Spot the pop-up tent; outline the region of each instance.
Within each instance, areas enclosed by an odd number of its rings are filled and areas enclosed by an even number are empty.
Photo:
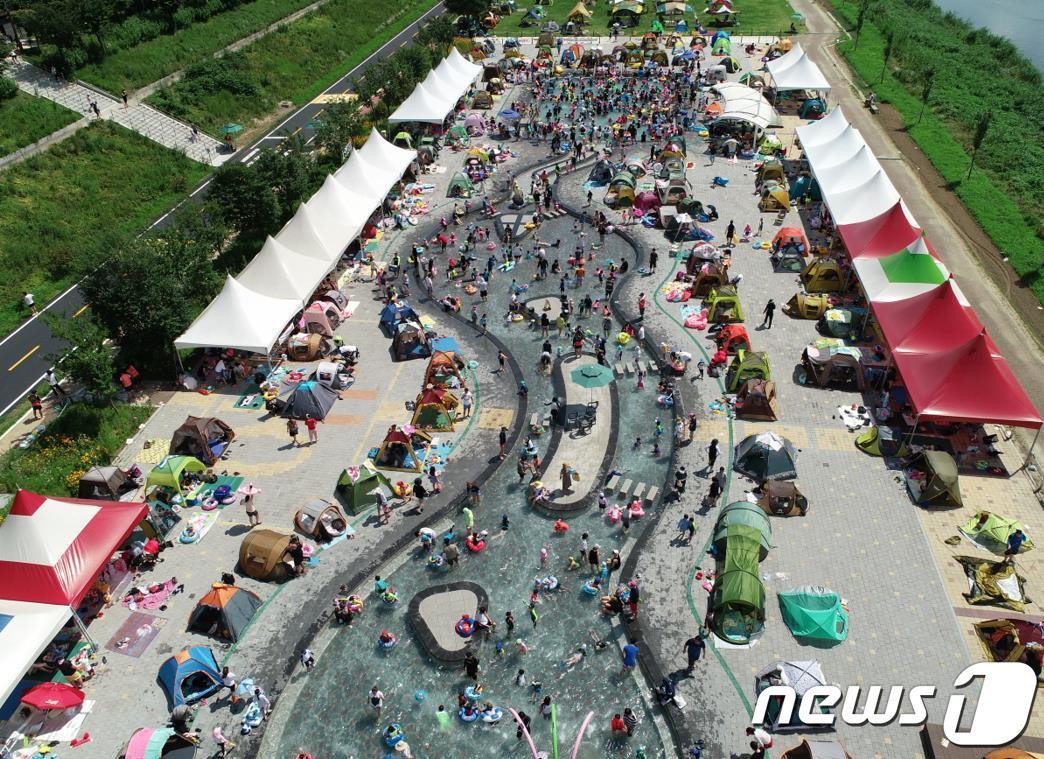
[[[824,587],[807,585],[792,590],[779,592],[778,597],[784,623],[795,638],[832,645],[846,640],[848,629],[848,616],[842,605],[838,594]]]
[[[163,728],[139,728],[132,736],[119,755],[119,759],[192,759],[196,756],[197,744],[188,738],[179,734],[171,727]]]
[[[389,302],[381,311],[379,317],[379,326],[384,331],[385,335],[390,337],[394,335],[394,330],[397,325],[404,321],[412,321],[419,322],[419,317],[407,301]]]
[[[338,505],[322,499],[316,499],[307,504],[296,512],[294,519],[295,529],[305,536],[321,542],[331,541],[345,534],[348,529],[348,522]]]
[[[194,457],[208,465],[213,465],[225,452],[235,436],[233,429],[221,420],[213,417],[208,418],[188,416],[179,428],[173,433],[168,454]]]
[[[1036,672],[1041,673],[1041,658],[1044,654],[1044,625],[1027,620],[1017,619],[996,619],[974,624],[974,628],[987,656],[993,661],[1006,662],[1022,662],[1035,666]],[[1042,675],[1038,673],[1038,684],[1042,683]]]
[[[736,287],[732,285],[724,285],[710,291],[704,302],[707,312],[708,322],[713,323],[741,322],[744,320],[741,302]]]
[[[245,535],[240,547],[239,558],[239,568],[247,576],[264,581],[270,580],[280,582],[290,577],[291,567],[284,559],[290,540],[290,534],[284,531],[267,528],[255,528]]]
[[[808,500],[792,481],[769,480],[761,485],[761,494],[758,498],[757,504],[767,515],[782,516],[805,516],[808,509]]]
[[[459,400],[451,393],[445,389],[429,386],[417,396],[412,424],[420,429],[430,430],[453,431]]]
[[[203,646],[194,646],[184,649],[168,659],[161,665],[158,676],[158,681],[166,693],[170,707],[192,704],[217,692],[223,686],[219,667],[211,649]]]
[[[418,322],[400,322],[396,328],[391,347],[393,359],[397,361],[428,357],[431,353],[429,341],[424,329]]]
[[[182,495],[180,483],[181,476],[184,471],[200,473],[206,471],[206,465],[192,456],[173,456],[167,455],[152,469],[147,478],[146,485],[146,490],[156,487],[167,487],[177,494]]]
[[[735,525],[742,525],[750,528],[755,531],[751,535],[757,539],[759,546],[758,561],[764,560],[771,547],[771,522],[763,511],[756,505],[746,501],[737,501],[724,506],[716,522],[712,541],[716,549],[721,553],[727,553],[728,528]]]
[[[767,352],[749,352],[741,348],[737,350],[726,372],[725,385],[727,392],[737,392],[744,383],[751,379],[770,380],[771,374]]]
[[[805,291],[809,293],[829,293],[843,291],[847,286],[848,278],[837,261],[828,257],[817,257],[808,264],[801,273],[800,278]]]
[[[338,398],[337,392],[320,382],[313,380],[308,380],[294,385],[290,385],[284,388],[279,397],[279,401],[282,406],[281,413],[283,417],[299,419],[304,419],[308,416],[321,420],[325,418]]]
[[[452,177],[447,187],[447,198],[470,198],[474,191],[474,187],[470,178],[464,172],[457,172]]]
[[[111,466],[102,467],[94,466],[80,477],[78,488],[78,497],[86,499],[107,500],[120,500],[121,496],[135,491],[138,485],[131,480],[127,473],[119,467]]]
[[[795,467],[796,457],[796,450],[790,441],[773,432],[764,432],[746,437],[736,446],[734,456],[734,469],[756,481],[793,479],[797,476]]]
[[[759,531],[755,528],[740,524],[734,524],[726,528],[724,565],[714,584],[710,600],[713,617],[712,625],[715,633],[729,642],[738,645],[745,644],[762,629],[764,620],[765,590],[758,574],[758,565],[760,549]]]
[[[768,687],[776,685],[788,686],[795,691],[799,704],[802,697],[810,688],[826,685],[826,678],[818,661],[777,661],[755,674],[755,695],[759,694]],[[809,726],[801,722],[799,716],[799,709],[795,706],[789,720],[784,720],[785,715],[781,713],[784,700],[782,696],[774,696],[770,700],[766,715],[766,728],[774,733],[800,731],[807,730]]]
[[[972,556],[954,556],[955,560],[959,562],[964,569],[969,587],[969,591],[963,595],[971,605],[988,605],[1004,607],[1016,612],[1022,613],[1028,600],[1025,591],[1025,578],[1018,574],[1014,565],[1001,561],[997,562]]]
[[[238,641],[246,629],[250,620],[262,604],[261,598],[249,590],[222,583],[213,583],[211,591],[201,598],[189,618],[188,631],[196,632],[216,638],[233,642]]]
[[[393,424],[388,430],[374,457],[374,463],[379,468],[403,471],[422,471],[431,443],[431,436],[408,425],[401,428]]]
[[[742,384],[736,394],[736,414],[738,418],[769,421],[775,421],[778,417],[778,411],[776,401],[776,391],[774,382],[758,378],[751,378]]]
[[[387,498],[391,493],[391,482],[385,474],[376,469],[371,460],[367,460],[357,467],[349,467],[342,471],[337,483],[336,490],[342,497],[348,511],[354,515],[358,514],[367,507],[376,504],[376,491],[381,489]]]
[[[456,351],[434,350],[425,371],[424,385],[433,385],[438,388],[445,388],[449,389],[467,386],[463,372],[466,364]]]
[[[962,505],[957,466],[952,456],[944,451],[923,450],[912,458],[905,469],[907,484],[914,502],[923,506],[946,507],[958,507]]]
[[[787,750],[782,755],[782,759],[853,759],[840,742],[832,740],[814,740],[802,739],[801,743],[797,746]]]
[[[1004,554],[1007,549],[1008,538],[1016,531],[1025,531],[1022,524],[1016,520],[1006,518],[987,511],[981,511],[959,527],[959,531],[978,547],[982,549],[998,555]],[[1032,541],[1027,536],[1019,548],[1019,553],[1023,553],[1035,547]]]

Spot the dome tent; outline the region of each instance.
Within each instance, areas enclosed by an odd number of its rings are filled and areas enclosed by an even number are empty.
[[[387,476],[375,468],[372,461],[366,459],[360,466],[345,468],[339,477],[336,489],[341,496],[347,510],[354,515],[358,514],[364,509],[376,503],[375,491],[384,487],[386,496],[391,495],[391,483]]]
[[[437,388],[450,388],[453,384],[453,377],[457,382],[456,387],[466,387],[466,382],[463,374],[466,364],[456,351],[434,350],[427,366],[424,378],[424,385],[433,385]]]
[[[915,503],[924,506],[940,506],[959,507],[963,505],[959,483],[957,466],[952,456],[944,451],[923,450],[910,460],[905,469],[907,486]],[[920,477],[913,474],[920,473]]]
[[[959,527],[959,531],[973,543],[980,548],[1002,556],[1007,549],[1008,538],[1016,531],[1025,531],[1022,524],[1016,520],[1006,518],[987,511],[981,511]],[[1031,539],[1027,537],[1020,546],[1019,553],[1023,553],[1035,547]]]
[[[120,500],[121,496],[136,491],[138,486],[123,469],[115,466],[94,466],[81,476],[78,485],[78,497],[84,499],[107,500]]]
[[[281,415],[287,418],[304,419],[308,416],[321,420],[325,419],[338,397],[337,392],[318,381],[309,380],[285,387],[280,394],[279,401],[282,406]]]
[[[736,405],[736,414],[738,418],[771,421],[777,420],[778,416],[776,397],[775,382],[758,378],[746,379],[737,392]]]
[[[169,450],[169,454],[193,456],[208,465],[213,465],[227,449],[236,436],[232,428],[221,420],[213,417],[207,418],[188,416],[183,424],[173,433]]]
[[[779,592],[778,598],[784,623],[795,638],[833,644],[845,641],[848,631],[848,615],[842,606],[840,597],[833,591],[823,587],[807,585],[792,590]]]
[[[453,394],[446,390],[429,386],[417,396],[412,424],[418,428],[428,430],[453,431],[459,401]]]
[[[219,666],[211,649],[204,646],[192,646],[184,649],[168,659],[161,665],[158,676],[158,681],[166,693],[171,708],[184,704],[189,705],[209,696],[221,689],[222,683]]]
[[[140,728],[135,731],[119,755],[120,759],[192,759],[196,756],[197,744],[188,738],[175,732],[170,726],[162,728]]]
[[[392,425],[388,430],[384,439],[377,449],[373,459],[376,466],[381,468],[402,471],[423,471],[425,461],[432,441],[428,434],[409,425],[402,426]]]
[[[234,642],[238,641],[255,613],[262,604],[261,598],[252,592],[236,586],[222,583],[213,583],[211,591],[199,600],[189,619],[187,630]]]
[[[182,472],[186,471],[200,473],[206,471],[206,465],[193,456],[184,456],[168,455],[155,466],[148,475],[146,483],[146,490],[155,487],[166,487],[181,495],[180,479]]]
[[[790,441],[774,432],[764,432],[746,437],[735,447],[733,468],[738,472],[745,475],[758,482],[769,480],[783,480],[796,478],[796,450]]]
[[[767,688],[774,685],[788,686],[794,690],[799,701],[812,687],[827,685],[826,678],[819,661],[778,661],[766,667],[755,675],[755,695],[759,694]],[[786,723],[782,721],[782,712],[783,696],[775,696],[770,700],[766,715],[766,729],[774,733],[801,731],[807,731],[810,726],[800,721],[799,710],[795,708]],[[822,709],[817,703],[817,708]]]
[[[379,325],[386,336],[392,336],[394,333],[394,328],[400,323],[404,321],[419,321],[419,317],[407,301],[389,302],[381,311],[379,318]]]
[[[808,501],[793,482],[787,481],[771,480],[763,483],[760,488],[761,494],[757,502],[758,506],[767,514],[771,516],[803,516],[807,514],[808,506]]]

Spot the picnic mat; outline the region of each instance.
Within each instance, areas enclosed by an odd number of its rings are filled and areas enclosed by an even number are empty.
[[[168,453],[170,445],[170,439],[161,439],[150,439],[148,448],[143,448],[141,452],[135,457],[135,461],[140,464],[150,464],[154,465],[159,464]]]
[[[257,410],[264,406],[264,399],[258,384],[250,383],[242,395],[238,399],[233,408]]]
[[[245,478],[241,476],[219,475],[215,483],[206,483],[200,487],[196,494],[197,499],[204,500],[210,496],[216,488],[222,485],[229,485],[234,495]]]
[[[124,622],[105,646],[107,650],[122,654],[130,657],[137,658],[143,654],[167,621],[166,619],[135,611]]]

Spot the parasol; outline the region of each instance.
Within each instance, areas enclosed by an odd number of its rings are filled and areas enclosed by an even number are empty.
[[[32,687],[22,695],[21,702],[41,710],[58,710],[78,706],[83,703],[85,695],[83,691],[68,684],[56,682],[46,682]]]

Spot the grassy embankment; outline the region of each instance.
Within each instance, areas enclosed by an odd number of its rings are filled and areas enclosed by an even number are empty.
[[[292,100],[296,105],[306,102],[368,57],[374,51],[435,4],[437,0],[401,0],[393,14],[374,14],[369,0],[332,0],[320,9],[234,53],[192,65],[180,81],[148,98],[150,104],[181,119],[197,123],[206,131],[215,132],[229,122],[247,125],[272,115],[281,100]]]
[[[19,91],[14,98],[0,101],[0,156],[5,156],[34,143],[61,128],[78,120],[82,115],[50,101]]]
[[[0,456],[0,492],[14,493],[19,488],[47,495],[64,496],[75,495],[80,476],[89,468],[96,465],[108,465],[130,437],[137,433],[138,427],[148,419],[153,410],[150,406],[119,405],[99,407],[74,403],[58,419],[50,423],[43,435],[28,449],[13,448]]]
[[[208,168],[108,121],[94,123],[42,154],[0,173],[0,268],[9,273],[0,284],[0,334],[6,334],[28,315],[20,301],[24,291],[34,292],[37,304],[44,304],[93,267],[99,265],[116,246],[145,229],[155,219],[182,199],[208,172]]]
[[[853,39],[837,46],[866,86],[900,113],[909,133],[999,249],[1009,258],[1010,265],[1040,300],[1044,301],[1044,247],[1041,197],[1044,190],[1044,117],[1039,106],[1044,98],[1040,74],[1015,49],[1011,43],[977,29],[928,3],[902,0],[877,0],[867,17],[856,45]],[[992,113],[991,125],[976,157],[975,169],[968,178],[973,135],[983,113]],[[837,16],[853,28],[859,9],[852,1],[832,0]],[[935,79],[924,115],[918,124],[925,71],[935,69]],[[882,75],[886,34],[895,33],[893,61]]]

